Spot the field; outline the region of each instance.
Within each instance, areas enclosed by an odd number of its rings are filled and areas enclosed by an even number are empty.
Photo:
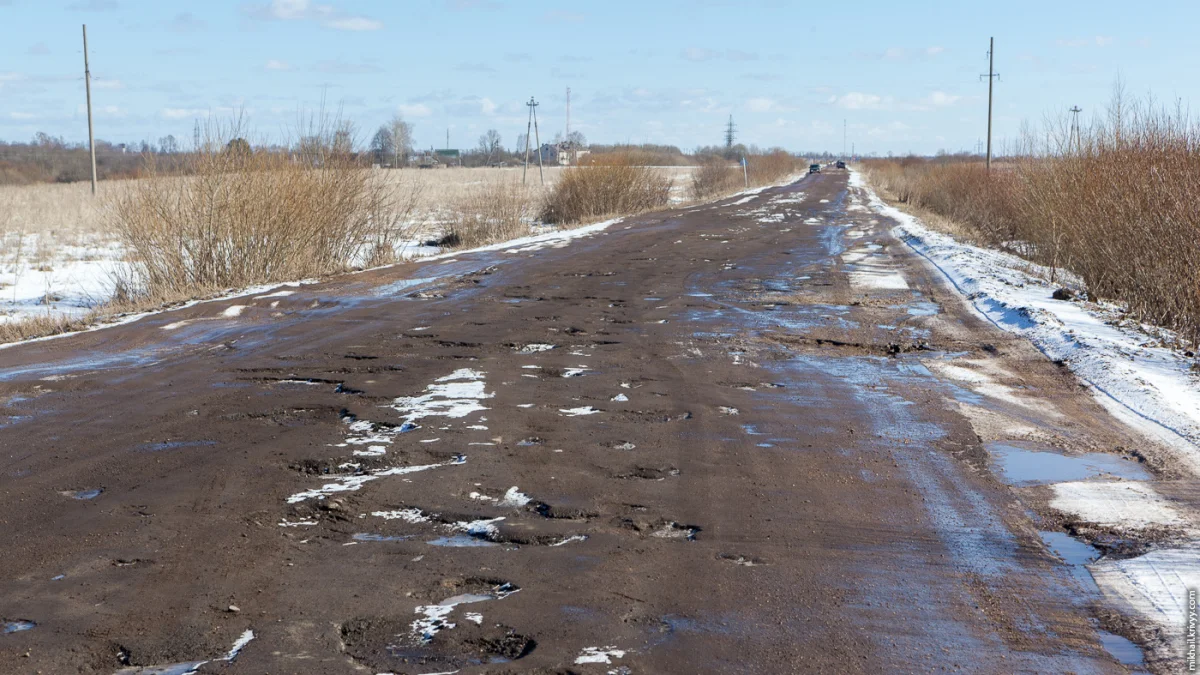
[[[111,204],[141,187],[139,180],[100,181],[95,197],[87,183],[0,186],[0,326],[8,326],[12,338],[43,331],[66,320],[80,319],[113,296],[119,280],[129,272],[129,254],[112,224]],[[458,220],[474,195],[511,193],[529,204],[529,219],[536,215],[536,208],[563,174],[563,167],[545,167],[545,187],[541,184],[536,167],[531,167],[526,177],[528,190],[521,190],[521,168],[489,168],[385,171],[384,177],[402,197],[403,218],[393,235],[396,258],[416,257],[437,251],[424,243],[438,240]],[[689,199],[692,167],[657,167],[653,170],[672,180],[671,203],[683,203]],[[43,325],[31,330],[31,322]],[[18,332],[17,323],[28,326]]]

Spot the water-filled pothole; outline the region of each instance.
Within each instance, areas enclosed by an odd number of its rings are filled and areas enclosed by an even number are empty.
[[[1150,480],[1152,475],[1138,463],[1108,453],[1091,453],[1080,455],[1065,455],[1046,448],[1033,449],[1025,444],[1014,442],[992,442],[986,444],[1003,480],[1010,485],[1024,486],[1083,480],[1099,477],[1114,477],[1132,480]]]

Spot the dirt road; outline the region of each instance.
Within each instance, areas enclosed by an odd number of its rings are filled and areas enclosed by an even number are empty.
[[[463,255],[160,314],[129,325],[0,351],[0,526],[5,534],[0,560],[0,672],[405,673],[541,672],[545,673],[1026,672],[1127,672],[1122,640],[1098,629],[1095,587],[1048,549],[1056,525],[1039,512],[1037,481],[1008,485],[985,446],[1040,438],[1066,452],[1133,446],[1064,370],[972,316],[835,172],[712,205],[629,219],[588,237]]]

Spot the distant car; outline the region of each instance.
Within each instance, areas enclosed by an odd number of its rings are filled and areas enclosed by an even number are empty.
[[[839,169],[846,169],[846,163],[840,160],[836,162],[836,168]]]
[[[809,174],[820,173],[821,169],[820,164],[814,164],[816,163],[810,165],[809,170]]]

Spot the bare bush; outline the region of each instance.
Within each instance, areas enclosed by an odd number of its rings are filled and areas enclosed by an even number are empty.
[[[703,200],[732,192],[743,185],[742,168],[738,165],[734,165],[719,156],[708,156],[701,163],[699,168],[692,175],[691,193],[693,198],[697,200]]]
[[[118,233],[133,263],[133,276],[124,290],[129,297],[161,299],[199,296],[220,289],[309,277],[343,271],[355,263],[386,262],[392,258],[392,242],[415,194],[407,202],[375,172],[360,168],[347,153],[337,152],[334,144],[314,141],[310,135],[299,152],[233,152],[220,143],[210,143],[194,157],[194,175],[183,177],[161,175],[152,160],[145,169],[146,179],[115,195],[109,206],[109,225]]]
[[[530,222],[535,209],[530,190],[521,184],[513,182],[496,182],[474,189],[454,205],[452,223],[441,243],[448,247],[474,247],[524,236],[530,234]]]
[[[566,224],[581,223],[607,216],[635,214],[663,207],[668,204],[673,180],[653,168],[635,164],[633,158],[617,153],[601,155],[587,164],[565,169],[547,196],[541,212],[541,219],[547,223]]]
[[[1099,121],[1075,138],[1051,138],[1042,148],[1028,142],[1025,154],[993,167],[990,176],[979,162],[947,162],[916,160],[868,162],[870,178],[890,196],[966,224],[982,241],[1007,247],[1052,270],[1067,269],[1082,279],[1091,295],[1121,301],[1140,319],[1175,330],[1194,344],[1200,341],[1200,201],[1200,128],[1182,113],[1155,109],[1150,103],[1130,106],[1117,95],[1108,119]]]

